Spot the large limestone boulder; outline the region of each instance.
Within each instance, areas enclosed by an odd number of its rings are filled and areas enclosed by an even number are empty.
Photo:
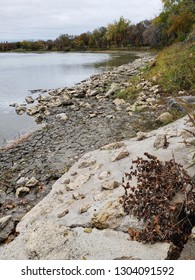
[[[0,247],[0,259],[111,259],[144,259],[142,260],[162,259],[166,258],[170,247],[168,243],[144,244],[131,240],[128,231],[129,228],[138,229],[142,229],[144,225],[142,221],[138,221],[135,217],[126,214],[120,202],[120,197],[124,194],[124,190],[122,186],[122,178],[125,172],[129,172],[132,161],[138,157],[142,157],[146,151],[147,152],[156,156],[161,160],[170,160],[174,154],[176,162],[180,163],[185,167],[189,166],[189,154],[192,152],[190,146],[186,145],[183,140],[183,133],[184,129],[192,129],[186,117],[157,130],[147,134],[147,138],[138,141],[136,137],[132,139],[107,145],[100,149],[85,155],[76,163],[54,184],[51,192],[25,216],[17,226],[16,230],[19,234],[11,243]],[[155,149],[154,144],[157,135],[165,135],[168,140],[169,144],[165,149]],[[121,154],[121,148],[126,155],[113,160],[117,153]],[[193,175],[194,167],[188,168],[188,173]]]

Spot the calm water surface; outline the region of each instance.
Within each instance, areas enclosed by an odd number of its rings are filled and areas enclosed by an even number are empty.
[[[9,140],[17,138],[21,135],[37,127],[32,118],[26,115],[19,116],[15,113],[15,109],[8,104],[15,103],[22,104],[26,96],[30,94],[29,90],[38,89],[52,89],[62,87],[67,87],[72,86],[80,81],[89,77],[94,74],[107,70],[108,67],[117,66],[132,61],[136,58],[135,54],[119,53],[112,54],[106,53],[26,53],[0,53],[0,146],[4,145]]]

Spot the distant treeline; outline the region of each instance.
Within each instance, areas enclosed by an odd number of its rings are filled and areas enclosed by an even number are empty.
[[[76,36],[67,34],[63,34],[54,40],[49,40],[45,41],[41,40],[35,41],[5,42],[0,43],[0,51],[26,50],[27,51],[64,51],[77,50],[100,49],[125,48],[149,46],[147,47],[161,47],[172,44],[172,43],[185,40],[193,30],[195,22],[195,0],[162,0],[163,6],[163,10],[158,17],[152,20],[146,20],[142,21],[137,24],[131,24],[130,20],[126,19],[123,17],[113,23],[109,24],[105,27],[101,27],[91,32],[86,32]]]

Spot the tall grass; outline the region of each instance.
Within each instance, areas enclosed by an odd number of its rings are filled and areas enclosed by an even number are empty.
[[[159,53],[155,67],[150,70],[149,75],[151,78],[156,75],[157,79],[157,83],[161,85],[164,91],[174,93],[180,90],[187,90],[191,92],[195,92],[195,43],[190,43],[186,44],[182,43],[178,43],[164,49]],[[148,77],[148,72],[147,75]]]

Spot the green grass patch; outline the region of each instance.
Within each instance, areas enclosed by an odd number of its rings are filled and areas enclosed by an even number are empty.
[[[157,80],[156,82],[161,85],[164,91],[171,93],[176,93],[180,90],[187,90],[194,93],[195,87],[195,71],[194,67],[195,63],[195,43],[190,43],[186,44],[182,43],[178,43],[161,50],[157,58],[156,65],[152,67],[150,71],[146,71],[145,76],[151,78],[156,76]]]
[[[141,80],[140,76],[133,76],[130,81],[130,86],[126,88],[128,89],[122,90],[118,90],[116,93],[116,97],[122,99],[123,99],[129,102],[130,103],[134,103],[136,100],[140,91],[140,89],[138,85],[141,81]]]

